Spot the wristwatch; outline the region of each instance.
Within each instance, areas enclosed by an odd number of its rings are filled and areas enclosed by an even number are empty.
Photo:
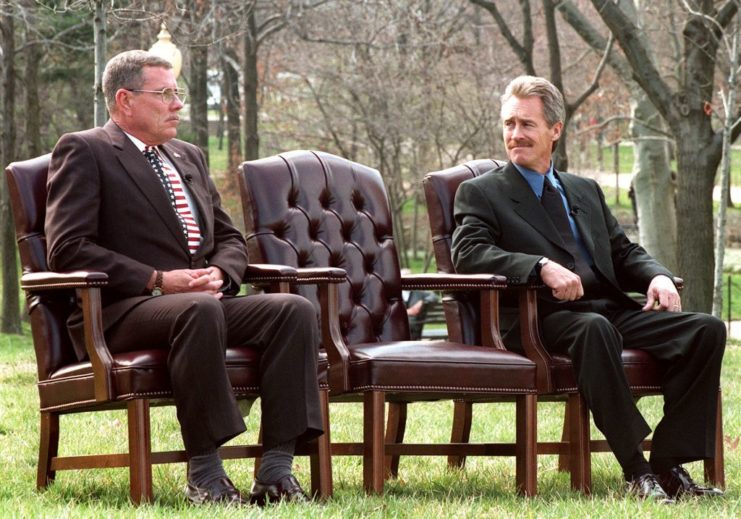
[[[536,272],[539,276],[540,274],[542,269],[550,260],[546,257],[542,257],[537,263],[535,267]]]
[[[151,295],[154,296],[159,296],[163,294],[162,288],[163,282],[163,272],[158,270],[157,269],[153,290],[152,288]]]

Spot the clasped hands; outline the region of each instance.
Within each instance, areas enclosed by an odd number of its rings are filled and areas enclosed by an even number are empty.
[[[574,272],[551,260],[541,267],[540,276],[544,284],[551,289],[553,296],[560,301],[574,301],[583,297],[584,292],[580,277]],[[664,275],[658,275],[651,280],[647,292],[647,300],[642,311],[666,311],[681,312],[681,300],[678,292],[672,280]]]
[[[215,266],[211,266],[207,268],[197,269],[179,269],[163,272],[162,293],[169,294],[191,292],[206,292],[219,300],[224,294],[219,291],[224,281],[224,275],[220,268]]]

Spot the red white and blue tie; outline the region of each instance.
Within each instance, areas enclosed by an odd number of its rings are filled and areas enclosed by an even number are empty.
[[[185,197],[184,188],[179,174],[163,161],[157,148],[152,146],[146,146],[143,153],[156,173],[166,191],[173,208],[181,224],[182,229],[187,241],[189,252],[193,255],[199,248],[201,241],[201,233],[198,225]]]

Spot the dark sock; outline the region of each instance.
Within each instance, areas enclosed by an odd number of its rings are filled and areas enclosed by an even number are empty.
[[[188,481],[193,485],[199,487],[203,487],[207,484],[219,478],[227,476],[223,467],[222,461],[217,451],[210,453],[191,457],[188,462]]]
[[[291,472],[296,443],[295,439],[287,442],[280,444],[263,453],[259,470],[256,479],[264,484],[272,484],[277,482],[284,477],[291,474]]]
[[[657,457],[651,456],[650,465],[654,472],[658,474],[662,473],[667,472],[672,468],[680,464],[676,458],[666,457]]]
[[[653,472],[651,465],[646,460],[642,450],[639,448],[627,462],[621,463],[626,481],[636,480],[642,476]]]

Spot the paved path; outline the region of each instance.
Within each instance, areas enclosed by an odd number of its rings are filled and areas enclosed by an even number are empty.
[[[595,179],[603,186],[615,188],[615,173],[602,172],[594,170],[583,170],[578,173],[579,175]],[[631,173],[620,173],[618,181],[621,189],[625,189],[627,191],[629,189],[633,174]],[[741,200],[741,187],[731,185],[731,197],[734,202]],[[715,186],[713,193],[714,200],[720,200],[720,186]]]
[[[741,321],[731,321],[728,336],[734,339],[741,340]],[[727,325],[728,328],[728,322]]]

